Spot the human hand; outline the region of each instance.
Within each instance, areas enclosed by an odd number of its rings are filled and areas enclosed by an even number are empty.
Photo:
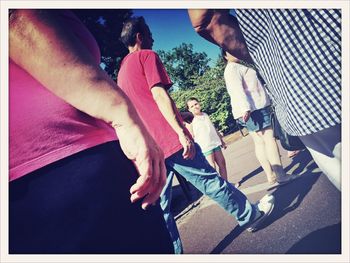
[[[246,122],[249,120],[251,113],[250,111],[246,111],[244,115],[242,117],[243,121]]]
[[[126,156],[134,162],[140,176],[130,190],[132,203],[145,196],[142,205],[143,210],[158,199],[166,180],[164,158],[163,154],[137,117],[136,111],[127,97],[116,85],[115,81],[110,78],[86,48],[80,48],[86,44],[64,28],[61,15],[47,10],[23,9],[11,14],[11,18],[9,39],[11,59],[19,65],[49,90],[68,103],[79,110],[93,117],[112,124],[118,133],[121,147]],[[47,70],[52,66],[56,70]],[[47,59],[47,54],[50,54],[50,60]],[[33,47],[28,50],[28,46]]]
[[[221,143],[222,143],[221,146],[223,149],[226,149],[227,147],[226,143],[222,140]]]
[[[122,126],[116,128],[121,147],[127,158],[133,161],[138,171],[139,176],[135,184],[131,186],[130,191],[131,195],[130,200],[133,203],[142,198],[145,197],[142,202],[142,208],[145,209],[150,205],[155,203],[159,197],[166,181],[166,171],[164,159],[164,154],[157,144],[144,127],[135,124],[130,126]]]
[[[189,136],[183,133],[179,135],[179,140],[182,145],[184,150],[182,155],[184,159],[193,159],[195,155],[196,152],[194,143],[190,137],[189,139]]]

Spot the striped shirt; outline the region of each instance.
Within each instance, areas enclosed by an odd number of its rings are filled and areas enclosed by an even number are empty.
[[[236,14],[250,53],[262,77],[265,81],[276,110],[277,116],[282,126],[289,134],[300,136],[314,133],[341,123],[341,12],[337,9],[237,9]]]

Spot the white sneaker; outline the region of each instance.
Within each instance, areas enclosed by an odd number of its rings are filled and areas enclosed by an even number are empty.
[[[248,232],[252,232],[256,231],[258,227],[271,213],[274,207],[274,200],[275,200],[274,196],[270,194],[266,194],[261,200],[257,202],[254,206],[256,209],[256,213],[254,218],[251,223],[247,229]]]

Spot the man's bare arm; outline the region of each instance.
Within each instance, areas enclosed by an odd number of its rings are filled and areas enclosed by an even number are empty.
[[[156,85],[151,89],[152,95],[158,107],[162,114],[169,124],[174,130],[178,135],[180,143],[181,143],[184,149],[183,156],[186,159],[192,159],[195,155],[195,150],[194,145],[190,137],[186,134],[185,129],[186,129],[180,120],[176,117],[176,106],[172,99],[167,92],[164,87]]]
[[[207,40],[217,45],[227,51],[234,56],[239,59],[249,63],[254,63],[249,53],[242,33],[239,27],[238,21],[236,17],[230,15],[229,10],[225,9],[218,10],[210,9],[188,9],[188,13],[193,27],[196,32],[201,36]]]
[[[145,208],[156,201],[159,197],[166,179],[163,153],[147,131],[132,104],[128,98],[108,75],[101,69],[83,43],[69,30],[65,28],[61,17],[55,11],[49,10],[23,9],[11,12],[9,30],[10,58],[56,95],[74,107],[94,117],[105,121],[113,126],[117,132],[121,146],[126,156],[134,162],[140,175],[136,182],[131,188],[131,201],[135,201],[144,197],[141,207]]]

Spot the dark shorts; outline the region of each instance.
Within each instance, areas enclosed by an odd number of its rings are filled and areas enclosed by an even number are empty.
[[[252,112],[250,117],[246,123],[240,118],[237,120],[240,125],[244,127],[246,127],[249,132],[254,132],[262,130],[271,126],[271,115],[270,117],[271,110],[270,106],[264,108],[256,110]]]
[[[110,253],[117,254],[145,254],[173,253],[173,245],[163,217],[163,213],[159,205],[152,206],[145,211],[141,207],[140,202],[131,203],[129,190],[131,185],[136,181],[138,176],[134,165],[123,153],[117,141],[102,144],[70,156],[44,167],[9,183],[9,254],[24,254],[62,254],[91,254]]]

